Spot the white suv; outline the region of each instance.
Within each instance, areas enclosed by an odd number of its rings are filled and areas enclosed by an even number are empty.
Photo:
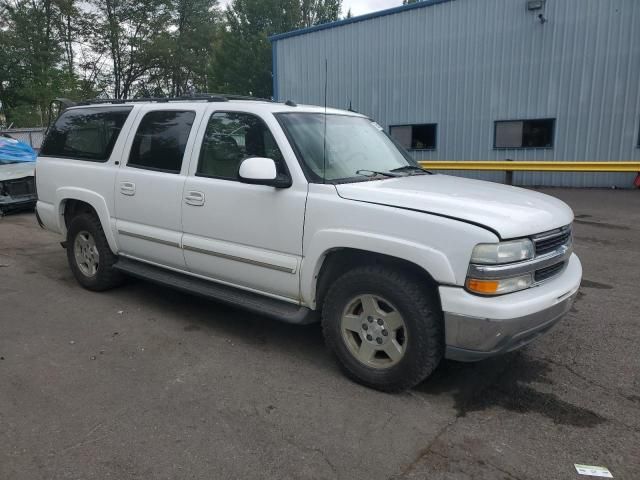
[[[424,172],[374,121],[354,112],[215,96],[187,100],[90,103],[66,109],[50,129],[37,162],[38,221],[44,228],[64,235],[70,267],[79,283],[90,290],[104,290],[119,284],[126,273],[236,305],[292,323],[303,324],[321,319],[326,341],[347,374],[363,384],[388,392],[409,388],[430,375],[443,357],[471,361],[514,350],[548,330],[571,307],[583,274],[579,260],[572,252],[572,210],[556,198],[514,187]]]

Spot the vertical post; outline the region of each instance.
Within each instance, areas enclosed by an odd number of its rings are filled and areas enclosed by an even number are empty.
[[[511,170],[507,170],[506,172],[505,179],[505,183],[508,185],[513,185],[513,171]],[[505,160],[511,162],[514,160],[512,159],[507,159]]]

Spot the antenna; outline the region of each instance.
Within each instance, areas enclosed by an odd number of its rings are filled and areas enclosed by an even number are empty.
[[[327,111],[327,86],[328,66],[328,62],[325,57],[325,74],[324,97],[324,114],[323,137],[323,183],[326,183],[326,133]]]

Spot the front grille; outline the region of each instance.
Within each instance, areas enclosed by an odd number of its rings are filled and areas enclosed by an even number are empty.
[[[542,235],[538,238],[534,238],[535,252],[537,257],[553,251],[563,245],[570,243],[571,237],[571,227],[566,227],[554,233],[551,233]]]
[[[4,187],[5,193],[11,196],[15,196],[30,195],[35,193],[35,185],[33,177],[21,178],[23,179],[4,181]]]
[[[560,262],[558,263],[535,271],[534,278],[536,283],[541,282],[550,278],[560,273],[565,266],[565,262]]]

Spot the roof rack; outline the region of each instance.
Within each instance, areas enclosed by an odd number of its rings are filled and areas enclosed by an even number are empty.
[[[255,101],[272,102],[272,100],[263,98],[239,95],[231,94],[205,93],[173,97],[142,97],[130,99],[115,99],[111,98],[101,99],[99,98],[78,102],[77,105],[89,105],[109,103],[114,104],[120,104],[138,102],[150,102],[163,103],[183,101],[195,101],[218,102],[224,102],[232,100],[240,100]]]

